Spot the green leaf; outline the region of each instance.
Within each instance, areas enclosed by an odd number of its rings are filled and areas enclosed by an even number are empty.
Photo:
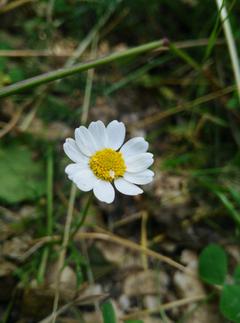
[[[125,323],[145,323],[141,320],[126,320]]]
[[[221,294],[220,305],[220,309],[225,318],[226,318],[236,323],[240,323],[240,286],[236,285],[225,285],[223,289]]]
[[[104,323],[117,323],[117,321],[114,309],[112,303],[109,301],[105,302],[104,302],[101,307],[102,316],[104,321]]]
[[[240,284],[240,265],[238,265],[235,269],[233,277],[234,277],[234,281],[236,284]]]
[[[26,200],[33,200],[42,196],[45,192],[45,173],[42,162],[37,161],[33,160],[31,151],[27,147],[19,146],[9,146],[11,147],[4,148],[0,147],[0,176],[1,180],[0,191],[0,200],[10,203],[17,203]]]
[[[224,249],[219,246],[215,244],[211,244],[205,248],[201,253],[199,259],[199,274],[202,280],[210,284],[214,284],[221,285],[224,283],[227,273],[227,257],[225,252]]]

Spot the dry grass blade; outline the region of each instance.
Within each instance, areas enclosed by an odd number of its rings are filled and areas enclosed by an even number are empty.
[[[78,233],[75,237],[76,240],[86,239],[93,240],[102,240],[111,242],[116,243],[122,246],[132,250],[135,251],[142,253],[156,260],[158,260],[167,264],[173,267],[178,270],[182,271],[189,275],[198,279],[196,273],[186,268],[186,267],[179,263],[173,260],[169,257],[165,256],[147,248],[145,248],[141,246],[136,243],[131,241],[109,233],[109,234],[104,233],[90,232],[81,232],[83,233]]]
[[[11,120],[3,127],[4,128],[0,130],[0,139],[2,138],[14,128],[21,117],[23,110],[23,108],[20,108],[13,116]]]
[[[60,315],[67,311],[67,310],[73,306],[78,305],[90,304],[95,302],[96,300],[100,301],[103,300],[108,297],[108,294],[104,293],[106,294],[96,294],[90,295],[86,297],[81,297],[81,296],[75,299],[75,300],[64,305],[58,309],[55,315],[59,316]],[[52,314],[37,323],[51,323],[54,318],[54,313],[52,313]]]
[[[232,85],[225,88],[208,94],[200,97],[192,101],[180,104],[178,106],[174,107],[162,112],[157,113],[153,114],[155,115],[149,116],[138,122],[138,127],[145,127],[153,124],[163,119],[171,116],[177,113],[188,110],[195,106],[211,101],[228,94],[232,92],[236,89],[236,86]]]
[[[74,51],[71,49],[64,48],[60,50],[56,49],[52,48],[54,49],[37,50],[27,49],[13,49],[15,50],[7,49],[0,49],[0,57],[15,57],[13,58],[22,57],[72,57]],[[200,39],[196,40],[191,40],[179,42],[174,42],[174,46],[177,48],[185,49],[197,47],[204,47],[208,45],[209,40],[207,39]],[[162,52],[169,51],[169,47],[162,47],[154,51],[158,52]],[[216,41],[216,45],[224,45],[225,41],[220,39]],[[107,55],[111,54],[110,51]],[[81,56],[82,52],[80,52]],[[76,57],[79,58],[79,56]]]
[[[206,299],[206,295],[195,295],[197,296],[182,299],[175,301],[163,304],[159,307],[154,309],[148,309],[140,311],[134,312],[136,313],[131,313],[122,317],[121,320],[123,320],[123,321],[132,319],[141,318],[141,319],[145,316],[149,315],[150,314],[158,313],[163,310],[168,310],[173,309],[177,307],[183,306],[196,302],[202,301]]]

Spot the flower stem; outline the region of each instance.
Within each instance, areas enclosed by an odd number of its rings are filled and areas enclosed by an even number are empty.
[[[83,225],[85,222],[86,218],[88,214],[88,211],[92,201],[93,195],[91,192],[88,197],[88,199],[84,208],[81,215],[80,220],[76,225],[76,226],[72,233],[71,234],[71,240],[73,239],[75,235]]]
[[[71,235],[71,227],[73,216],[74,206],[76,195],[77,187],[72,183],[71,189],[68,209],[66,221],[64,228],[64,235],[62,245],[62,247],[60,251],[57,272],[56,288],[54,297],[54,301],[52,315],[52,323],[55,323],[57,316],[59,300],[60,292],[60,284],[61,274],[64,264],[68,243],[71,237],[76,234],[74,230],[73,235]],[[81,124],[85,124],[87,120],[90,101],[91,87],[87,81],[85,91],[83,112],[81,116]],[[91,201],[91,194],[85,207],[82,214],[82,217],[75,230],[78,231],[83,224],[86,218]],[[92,49],[92,53],[96,51],[96,44],[94,40]],[[88,79],[89,77],[93,78],[93,75],[88,75]],[[89,98],[86,100],[86,96]]]
[[[62,68],[57,70],[42,74],[35,77],[24,80],[3,88],[0,91],[0,97],[5,97],[39,85],[44,84],[56,80],[81,72],[85,71],[89,69],[104,65],[121,59],[126,58],[133,56],[138,55],[145,52],[151,51],[167,44],[166,40],[160,40],[152,42],[119,52],[111,54],[105,57],[100,58],[89,62],[77,64],[71,67]]]
[[[70,229],[73,215],[74,205],[76,195],[77,187],[73,184],[72,183],[71,189],[68,208],[65,226],[64,229],[63,239],[62,244],[60,251],[57,270],[56,290],[54,299],[53,310],[53,316],[52,323],[55,323],[56,319],[56,315],[58,307],[60,292],[60,280],[65,258],[67,247],[69,241],[70,233]]]

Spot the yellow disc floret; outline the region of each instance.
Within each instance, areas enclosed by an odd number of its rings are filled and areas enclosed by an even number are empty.
[[[126,166],[121,152],[117,152],[110,148],[106,148],[99,151],[98,151],[90,158],[89,165],[94,174],[99,178],[106,181],[111,181],[115,179],[123,176],[126,170]]]

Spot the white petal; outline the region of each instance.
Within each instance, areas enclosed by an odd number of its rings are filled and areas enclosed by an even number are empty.
[[[101,120],[95,122],[91,122],[88,128],[89,131],[92,135],[95,141],[96,146],[97,150],[103,149],[103,148],[107,147],[108,144],[106,130],[105,126]]]
[[[95,176],[91,170],[82,170],[74,176],[73,174],[72,179],[75,184],[76,184],[79,189],[86,192],[92,190],[97,180],[96,176]]]
[[[89,156],[93,155],[96,151],[96,145],[94,139],[92,135],[86,127],[82,126],[81,126],[75,130],[75,136],[76,142],[81,152],[87,156]]]
[[[144,185],[149,183],[152,182],[154,173],[150,170],[146,169],[148,170],[146,170],[142,172],[137,173],[133,173],[125,172],[124,176],[124,180],[125,179],[130,182],[136,184],[140,185]]]
[[[127,171],[129,172],[133,172],[135,173],[140,172],[147,169],[147,168],[153,164],[153,155],[150,153],[143,153],[133,156],[131,156],[125,159],[125,162],[127,167]]]
[[[148,148],[149,145],[147,141],[143,140],[145,139],[141,137],[135,137],[126,142],[123,146],[120,151],[123,153],[124,157],[127,157],[135,155],[146,152]]]
[[[65,168],[65,172],[71,180],[74,176],[75,176],[80,172],[83,170],[88,170],[89,168],[90,167],[86,164],[85,164],[73,163],[75,164],[70,164]]]
[[[143,190],[137,186],[129,182],[122,178],[119,178],[114,181],[115,186],[119,192],[120,192],[126,195],[137,195],[143,193]]]
[[[118,150],[122,145],[124,141],[126,132],[125,125],[121,122],[117,122],[119,121],[115,120],[111,122],[110,122],[107,127],[106,129],[108,137],[108,146],[113,149],[116,150]]]
[[[77,145],[74,139],[71,138],[67,138],[63,146],[64,151],[69,158],[73,161],[77,163],[82,163],[86,164],[88,162],[88,158],[84,155],[82,154]]]
[[[113,187],[111,183],[100,179],[95,183],[93,190],[94,194],[96,197],[98,199],[103,202],[109,203],[108,204],[113,202],[115,196],[115,192]]]

